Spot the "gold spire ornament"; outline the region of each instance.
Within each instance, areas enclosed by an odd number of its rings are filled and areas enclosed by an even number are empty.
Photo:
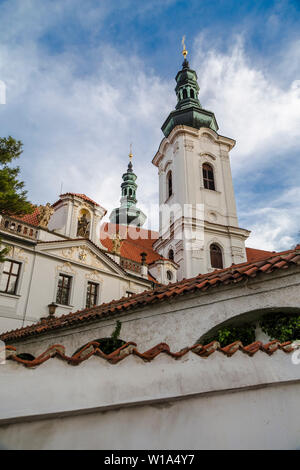
[[[186,51],[185,40],[185,34],[182,39],[182,46],[183,48],[182,53],[184,57],[185,60],[188,53],[187,49]]]
[[[132,148],[132,142],[130,145],[130,149],[129,158],[131,162],[133,157]]]

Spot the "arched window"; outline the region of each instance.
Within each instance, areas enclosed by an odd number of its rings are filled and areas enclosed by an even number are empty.
[[[188,95],[187,97],[187,90],[185,89],[183,89],[183,99],[187,99]]]
[[[219,269],[222,269],[223,267],[223,260],[221,248],[219,246],[215,244],[211,244],[210,247],[210,253],[211,267]]]
[[[194,90],[192,89],[190,89],[190,97],[194,99]]]
[[[172,185],[172,173],[170,170],[167,175],[167,197],[169,197],[173,194]]]
[[[168,254],[168,258],[173,261],[174,261],[174,251],[171,249],[170,249]]]
[[[212,190],[215,190],[214,174],[213,169],[209,164],[205,163],[202,168],[203,170],[203,176],[204,188]]]

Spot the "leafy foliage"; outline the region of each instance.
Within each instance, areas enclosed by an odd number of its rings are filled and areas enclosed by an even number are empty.
[[[271,340],[275,339],[281,342],[292,341],[300,339],[300,314],[271,313],[266,315],[260,319],[258,323],[262,330]],[[238,326],[227,326],[218,330],[213,334],[204,335],[201,342],[206,344],[212,341],[218,341],[222,347],[226,346],[236,341],[240,340],[245,345],[250,344],[256,340],[255,335],[256,322],[245,323]]]
[[[120,321],[117,321],[116,324],[115,328],[110,338],[105,338],[99,339],[100,347],[100,348],[105,354],[109,354],[117,349],[122,346],[125,342],[119,339],[121,328],[122,325]]]
[[[241,341],[245,345],[250,344],[255,341],[255,324],[245,323],[245,324],[234,327],[227,326],[229,327],[220,328],[216,333],[212,335],[204,336],[202,343],[208,343],[212,341],[218,341],[222,347],[223,347],[236,341]]]
[[[271,316],[269,315],[265,318],[260,321],[260,325],[263,332],[267,334],[271,339],[276,339],[282,342],[288,341],[292,341],[300,338],[300,314],[288,314],[278,313]]]
[[[19,167],[10,167],[11,162],[21,156],[23,143],[21,141],[17,141],[10,136],[7,138],[0,138],[0,213],[8,215],[17,215],[31,213],[35,207],[27,200],[27,193],[24,189],[24,183],[18,180],[20,169]],[[7,249],[5,248],[0,251],[0,262],[4,261],[7,254]]]
[[[30,202],[27,201],[26,197],[27,193],[24,189],[24,183],[18,180],[20,169],[19,167],[10,167],[9,164],[21,155],[23,145],[21,141],[17,141],[10,136],[7,138],[0,138],[0,163],[1,167],[0,172],[0,212],[4,214],[15,214],[15,215],[31,213],[33,211],[33,207]]]

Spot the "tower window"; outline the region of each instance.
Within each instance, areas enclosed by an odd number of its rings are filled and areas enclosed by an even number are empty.
[[[173,261],[174,261],[174,252],[171,248],[169,251],[168,258]]]
[[[173,192],[172,185],[172,173],[170,170],[167,175],[167,193],[168,197],[172,196]]]
[[[203,176],[204,188],[212,190],[215,190],[214,174],[213,169],[209,164],[204,164],[202,168],[203,168]]]
[[[187,97],[187,90],[185,89],[183,89],[183,99],[187,99],[188,95]]]
[[[194,99],[195,95],[194,97],[194,91],[192,88],[190,91],[190,97]]]
[[[210,247],[210,253],[211,267],[219,269],[222,269],[223,267],[223,260],[221,248],[217,245],[216,244],[212,244]]]

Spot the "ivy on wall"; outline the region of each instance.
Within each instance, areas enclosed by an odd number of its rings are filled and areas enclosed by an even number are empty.
[[[117,321],[116,324],[115,328],[113,332],[109,338],[104,338],[96,339],[95,341],[100,343],[100,350],[106,354],[109,354],[117,349],[122,346],[125,342],[119,338],[120,333],[122,325],[120,321]]]
[[[255,335],[255,331],[257,323],[265,334],[272,340],[276,339],[281,342],[292,341],[300,339],[300,314],[273,313],[263,316],[258,322],[256,321],[246,323],[236,326],[228,326],[221,328],[212,334],[204,335],[201,340],[201,344],[207,344],[212,341],[218,341],[222,347],[226,346],[236,341],[241,341],[244,346],[250,344],[256,340]]]

